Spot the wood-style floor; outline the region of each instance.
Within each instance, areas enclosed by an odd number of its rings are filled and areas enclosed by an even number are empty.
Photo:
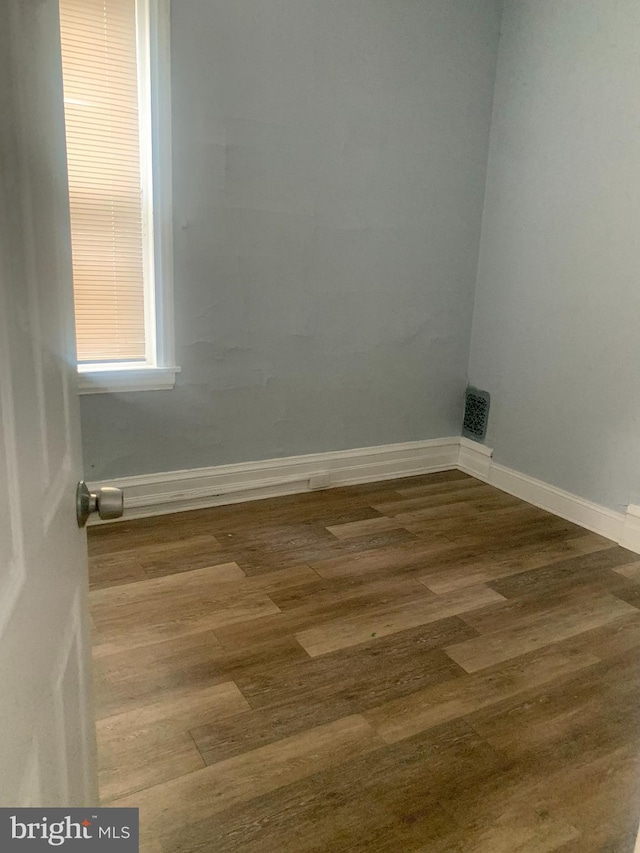
[[[90,542],[101,790],[104,804],[139,807],[146,853],[356,851],[624,853],[632,851],[640,812],[640,558],[605,539],[526,504],[456,471],[92,528]]]

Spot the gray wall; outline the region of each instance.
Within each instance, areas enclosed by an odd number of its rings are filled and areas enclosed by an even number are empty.
[[[507,0],[500,51],[470,364],[470,381],[493,392],[487,444],[494,447],[496,461],[605,505],[620,508],[640,499],[640,228],[640,4],[635,0]]]
[[[85,469],[88,478],[113,477],[459,434],[467,365],[498,38],[500,0],[178,0],[172,10],[176,328],[181,373],[175,390],[82,398]]]

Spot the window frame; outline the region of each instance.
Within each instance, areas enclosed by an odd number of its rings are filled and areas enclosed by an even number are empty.
[[[79,394],[171,389],[180,368],[176,366],[173,299],[173,239],[172,226],[170,30],[170,0],[135,0],[138,56],[138,86],[140,110],[141,176],[143,191],[143,218],[146,362],[131,361],[77,364]]]

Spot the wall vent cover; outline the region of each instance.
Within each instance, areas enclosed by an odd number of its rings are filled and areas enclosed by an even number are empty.
[[[466,391],[464,419],[462,432],[463,436],[476,441],[483,441],[486,435],[490,403],[490,396],[488,392],[469,386]]]

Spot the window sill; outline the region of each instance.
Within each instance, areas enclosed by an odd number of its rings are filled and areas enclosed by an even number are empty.
[[[82,395],[105,393],[115,393],[152,390],[167,390],[173,388],[175,384],[175,374],[181,371],[179,367],[143,367],[139,368],[103,370],[78,370],[78,393]]]

